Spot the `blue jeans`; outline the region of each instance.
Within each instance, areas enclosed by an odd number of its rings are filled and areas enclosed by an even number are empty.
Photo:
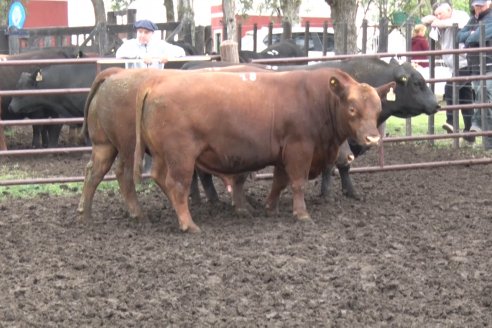
[[[472,130],[477,127],[484,131],[492,128],[492,108],[482,108],[478,109],[475,109],[472,119]],[[477,103],[488,103],[492,102],[492,72],[487,72],[486,75],[490,77],[490,79],[484,80],[485,84],[485,99],[482,100],[482,96],[480,88],[480,81],[473,81],[472,84],[476,96],[475,98]],[[486,149],[492,149],[492,137],[483,137],[483,141]],[[485,117],[486,121],[482,123],[482,110],[485,111]]]

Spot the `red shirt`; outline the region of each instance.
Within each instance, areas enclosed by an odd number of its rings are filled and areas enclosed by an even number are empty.
[[[412,46],[411,50],[414,51],[428,51],[429,49],[429,44],[427,38],[422,36],[416,36],[412,38]],[[414,55],[413,57],[412,55],[412,60],[417,60],[418,64],[424,67],[428,67],[428,62],[422,62],[428,60],[428,55]]]

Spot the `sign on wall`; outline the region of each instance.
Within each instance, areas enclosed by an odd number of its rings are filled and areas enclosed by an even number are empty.
[[[8,18],[8,26],[11,27],[15,27],[19,29],[22,29],[24,25],[26,18],[26,12],[24,6],[19,2],[13,2],[11,6],[9,11]]]

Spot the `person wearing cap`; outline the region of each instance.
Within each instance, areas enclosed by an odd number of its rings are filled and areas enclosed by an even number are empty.
[[[483,22],[485,31],[485,47],[490,47],[492,44],[492,21],[491,0],[473,0],[471,4],[473,10],[473,14],[467,24],[458,34],[458,38],[459,42],[463,42],[466,48],[476,48],[480,47],[480,33],[479,24]],[[480,88],[480,81],[473,81],[472,84],[479,103],[491,102],[492,100],[492,52],[479,53],[467,53],[467,59],[472,71],[472,75],[480,75],[480,58],[482,55],[485,59],[485,64],[486,74],[490,79],[485,80],[486,91],[483,100]],[[476,109],[472,119],[472,126],[470,131],[479,133],[482,129],[482,109]],[[488,128],[492,128],[492,109],[488,107],[485,111],[485,116]],[[492,149],[492,137],[483,137],[484,145],[486,149]]]
[[[454,49],[455,34],[454,36],[453,24],[457,24],[459,30],[467,24],[470,16],[464,11],[453,8],[449,2],[439,2],[433,5],[433,15],[429,15],[422,18],[424,24],[430,25],[431,31],[430,36],[441,45],[441,49],[446,50]],[[458,56],[458,69],[455,75],[454,54],[446,54],[442,55],[445,66],[449,68],[452,76],[467,76],[471,75],[471,71],[466,59],[466,55],[463,53]],[[458,85],[458,104],[472,104],[474,100],[472,87],[470,82],[460,82]],[[464,132],[469,132],[474,111],[473,109],[462,109],[461,113],[464,125]],[[446,122],[441,127],[449,133],[454,132],[453,121],[453,110],[446,110]],[[453,105],[453,83],[448,81],[445,85],[444,96],[447,105]],[[475,137],[463,137],[466,141],[471,142],[475,141]],[[463,49],[463,43],[458,46]]]
[[[116,58],[135,59],[141,59],[142,63],[137,63],[131,67],[153,67],[158,68],[172,58],[185,56],[185,52],[183,48],[174,45],[154,37],[154,31],[157,30],[157,26],[149,20],[144,19],[134,23],[134,27],[136,30],[136,38],[127,40],[120,46],[116,52]]]

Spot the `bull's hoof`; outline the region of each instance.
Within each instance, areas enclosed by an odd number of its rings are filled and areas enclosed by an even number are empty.
[[[235,211],[236,213],[239,217],[252,218],[253,216],[251,212],[248,208],[244,207],[240,207],[242,208],[236,208]]]
[[[355,192],[351,191],[343,190],[343,195],[347,197],[348,198],[350,198],[356,200],[361,200],[360,196]]]
[[[302,213],[304,214],[295,215],[298,220],[302,222],[313,222],[309,214],[307,213]]]
[[[182,226],[181,228],[182,232],[190,233],[192,234],[196,234],[201,232],[201,230],[197,225],[193,224],[189,225],[191,226]]]
[[[92,216],[90,212],[88,213],[83,210],[84,209],[79,207],[77,210],[77,212],[79,216],[79,222],[84,223],[88,222],[92,220]]]
[[[139,210],[140,211],[131,211],[129,212],[130,218],[139,221],[145,221],[146,219],[146,218],[143,214],[143,212]]]

